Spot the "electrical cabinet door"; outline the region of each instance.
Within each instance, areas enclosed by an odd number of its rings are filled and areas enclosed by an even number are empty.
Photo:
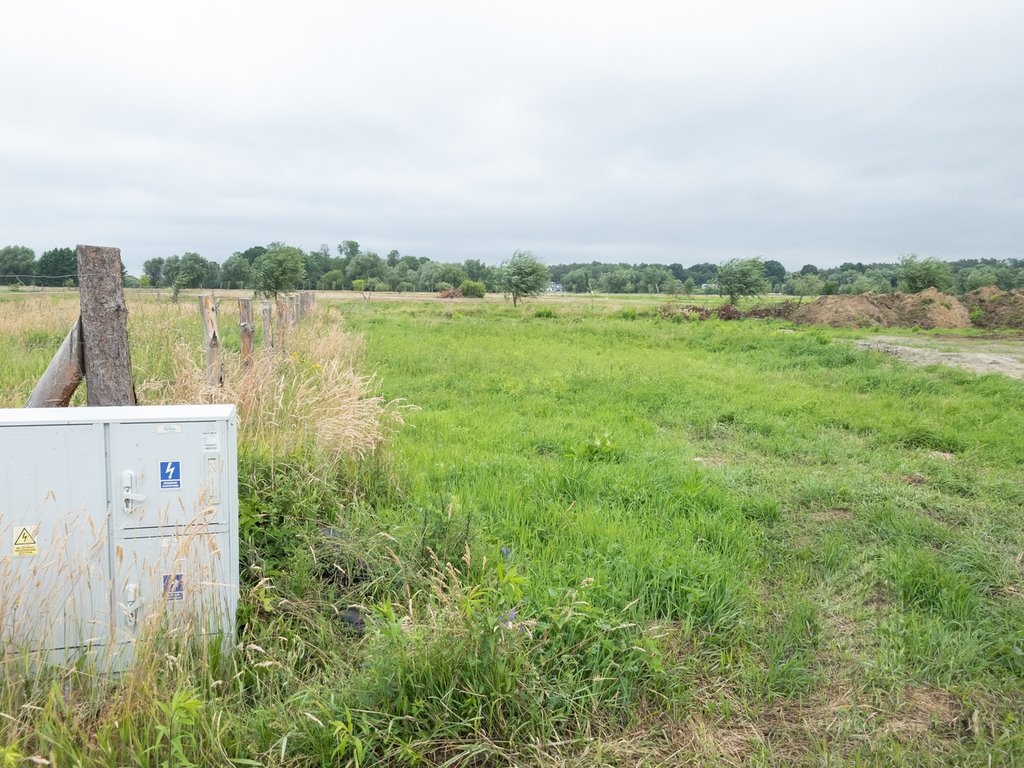
[[[76,650],[109,640],[110,575],[107,553],[107,495],[103,425],[79,424],[51,428],[7,425],[0,427],[0,647],[53,650],[55,657],[73,657]]]
[[[179,423],[113,423],[110,427],[110,464],[114,538],[127,531],[148,530],[154,533],[200,522],[212,525],[227,525],[228,511],[224,502],[225,488],[235,479],[229,476],[227,465],[228,436],[225,422],[184,421]]]
[[[133,644],[164,628],[170,638],[220,633],[231,636],[237,602],[237,587],[233,582],[233,559],[238,555],[232,549],[232,539],[227,532],[212,532],[208,529],[198,528],[178,535],[124,539],[115,543],[114,564],[114,599],[116,646],[120,654],[130,654]]]

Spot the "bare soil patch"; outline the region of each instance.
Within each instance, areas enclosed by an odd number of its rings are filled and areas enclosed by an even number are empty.
[[[1024,359],[1013,355],[990,352],[970,351],[946,351],[934,348],[891,343],[889,336],[870,340],[862,340],[854,342],[858,347],[891,355],[913,365],[930,365],[941,364],[960,368],[977,373],[1001,373],[1014,378],[1024,378]],[[912,339],[892,339],[892,341],[903,341],[914,343]]]

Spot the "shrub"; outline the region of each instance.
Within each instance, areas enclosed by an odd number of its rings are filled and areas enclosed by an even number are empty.
[[[484,298],[486,291],[486,287],[483,282],[470,280],[467,279],[462,282],[460,286],[461,293],[463,297],[472,298]]]

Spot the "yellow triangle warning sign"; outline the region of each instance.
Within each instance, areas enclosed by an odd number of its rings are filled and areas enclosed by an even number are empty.
[[[33,556],[38,554],[38,546],[37,542],[39,525],[31,526],[15,526],[13,530],[13,556],[18,557]]]
[[[22,527],[16,536],[14,542],[15,546],[31,545],[36,544],[36,541],[27,527]]]

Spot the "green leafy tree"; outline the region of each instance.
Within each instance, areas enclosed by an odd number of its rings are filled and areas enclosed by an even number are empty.
[[[910,254],[901,258],[898,274],[898,285],[901,290],[908,293],[916,293],[931,287],[947,292],[953,286],[953,273],[950,264],[933,258],[920,259],[916,254]]]
[[[769,287],[764,275],[764,266],[760,257],[747,259],[732,259],[725,262],[720,266],[718,273],[718,283],[720,293],[728,295],[730,302],[735,304],[739,297],[764,293]]]
[[[360,254],[360,246],[358,242],[353,240],[344,240],[338,247],[339,254],[347,260],[350,260]]]
[[[46,285],[65,285],[69,279],[72,285],[77,285],[77,259],[75,250],[68,247],[52,249],[44,252],[40,257],[36,265],[36,274],[45,279],[42,283]]]
[[[158,257],[147,260],[143,264],[143,273],[149,278],[151,286],[156,287],[166,286],[164,271],[165,261],[163,257]]]
[[[342,290],[346,284],[346,279],[344,271],[339,269],[333,269],[323,274],[318,281],[318,287],[323,290]]]
[[[633,281],[633,270],[627,267],[622,267],[606,273],[601,276],[598,283],[601,290],[607,293],[632,293],[635,289]]]
[[[249,286],[252,276],[252,265],[242,253],[235,253],[225,261],[221,267],[221,278],[226,288],[243,288]]]
[[[768,260],[763,263],[765,277],[773,287],[780,286],[785,283],[787,274],[784,266],[778,260]]]
[[[690,296],[688,295],[693,295],[696,286],[694,280],[692,276],[688,276],[684,282],[682,288],[684,294]]]
[[[0,284],[12,284],[18,282],[18,276],[22,276],[24,282],[24,276],[31,276],[35,274],[35,254],[32,249],[24,246],[7,246],[0,249]]]
[[[255,260],[267,252],[268,248],[263,246],[254,246],[244,250],[246,251],[237,252],[233,255],[241,256],[251,265],[255,263]]]
[[[305,277],[305,254],[301,249],[278,243],[272,243],[266,252],[257,257],[253,265],[253,285],[257,292],[270,296],[293,289],[300,284]]]
[[[798,273],[789,280],[786,287],[788,294],[799,296],[801,301],[804,296],[811,295],[819,295],[823,292],[824,283],[818,275],[813,273],[804,274]]]
[[[538,295],[550,281],[550,273],[548,269],[538,258],[535,254],[527,250],[517,250],[510,259],[502,264],[504,290],[512,296],[514,307],[524,298]]]

